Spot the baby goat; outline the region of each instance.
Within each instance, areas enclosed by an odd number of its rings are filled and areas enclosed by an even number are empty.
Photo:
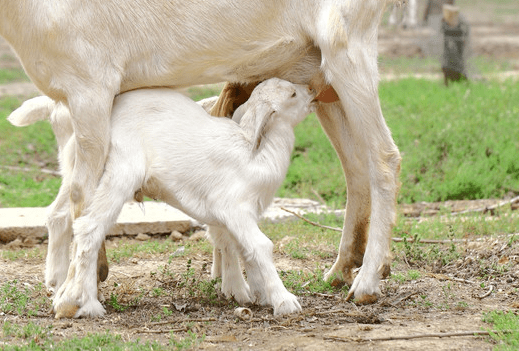
[[[293,128],[312,110],[314,95],[304,86],[273,78],[258,85],[247,102],[234,113],[240,120],[239,124],[228,119],[209,116],[203,108],[180,94],[168,89],[147,89],[128,92],[115,98],[112,114],[111,142],[106,166],[91,203],[84,215],[73,222],[74,240],[78,248],[73,257],[70,269],[87,273],[83,275],[70,275],[56,293],[53,304],[55,310],[68,312],[75,310],[74,317],[104,315],[104,309],[98,300],[95,267],[91,263],[96,261],[97,255],[106,233],[115,222],[125,202],[132,200],[137,191],[142,190],[144,195],[164,201],[210,226],[209,233],[215,244],[213,275],[222,275],[222,290],[226,296],[232,295],[241,303],[254,302],[273,306],[275,315],[297,312],[301,309],[296,297],[286,290],[277,274],[272,257],[272,243],[260,230],[256,224],[262,212],[271,202],[275,192],[285,177],[294,143]],[[71,166],[74,162],[75,143],[66,125],[65,115],[58,105],[51,119],[60,147],[60,160],[64,177],[63,185],[53,207],[55,212],[68,197]],[[15,125],[30,124],[35,118],[23,121],[24,116],[36,116],[53,104],[42,96],[35,101],[30,100],[8,118]],[[243,259],[249,283],[245,282],[240,269],[238,255]],[[63,138],[57,129],[63,127],[70,140],[62,149]]]

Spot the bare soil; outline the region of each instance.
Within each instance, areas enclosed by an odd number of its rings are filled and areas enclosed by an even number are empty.
[[[393,278],[382,282],[383,297],[373,305],[359,306],[345,300],[344,291],[340,289],[331,294],[308,293],[306,289],[296,292],[304,309],[300,314],[282,317],[273,317],[271,308],[252,306],[253,318],[249,321],[242,321],[233,314],[237,305],[221,296],[213,300],[200,295],[190,296],[189,287],[180,286],[190,258],[198,281],[208,280],[212,257],[210,253],[198,250],[187,255],[170,259],[170,255],[140,254],[111,265],[110,275],[103,288],[104,295],[109,298],[114,293],[121,305],[132,305],[123,311],[117,311],[106,303],[107,313],[103,319],[54,320],[51,313],[42,310],[36,317],[24,318],[12,315],[1,316],[2,320],[25,324],[31,321],[41,325],[53,325],[55,340],[105,331],[121,335],[124,340],[151,340],[167,344],[172,330],[181,339],[190,331],[207,337],[197,348],[220,350],[234,349],[251,350],[328,350],[345,349],[368,350],[487,350],[493,347],[487,336],[424,337],[390,340],[376,340],[380,338],[426,336],[431,334],[481,330],[491,327],[482,321],[483,314],[487,311],[519,308],[519,265],[519,247],[507,245],[509,237],[494,237],[459,245],[461,256],[446,266],[440,262],[424,263],[396,251],[393,273],[405,276],[410,269],[418,271],[419,277],[411,280],[399,281]],[[472,24],[472,47],[474,54],[509,60],[513,70],[519,70],[519,25],[510,23],[494,23],[475,18]],[[423,29],[408,30],[382,29],[380,37],[380,46],[382,54],[392,57],[421,57],[425,55],[422,41],[432,33]],[[34,286],[43,281],[44,258],[26,258],[12,261],[0,258],[0,282],[16,279],[23,285]],[[313,272],[316,267],[323,270],[332,264],[337,252],[330,252],[329,258],[295,259],[283,254],[278,242],[274,258],[281,275],[288,271]],[[37,94],[37,90],[30,84],[22,82],[0,87],[0,95],[16,95],[25,96]],[[20,67],[19,63],[4,41],[0,37],[0,68]],[[132,239],[118,238],[109,241],[108,250]],[[160,296],[154,296],[153,288],[162,288],[166,293]],[[167,317],[163,312],[164,307],[174,312]],[[170,274],[160,273],[167,264]],[[46,250],[45,244],[38,244],[42,251]],[[413,207],[410,211],[421,211],[420,207]],[[449,250],[448,245],[439,250]]]

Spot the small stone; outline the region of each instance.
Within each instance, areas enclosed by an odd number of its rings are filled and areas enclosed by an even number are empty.
[[[172,231],[169,237],[170,240],[174,241],[178,241],[183,239],[183,234],[178,231],[174,230],[176,231]]]
[[[134,238],[137,240],[142,241],[146,241],[150,239],[150,236],[146,234],[140,233]]]
[[[5,248],[12,249],[23,247],[23,243],[21,239],[20,238],[16,238],[16,239],[12,241],[5,245]]]
[[[190,242],[191,241],[198,241],[204,239],[205,237],[206,232],[202,230],[200,230],[195,232],[189,237]]]

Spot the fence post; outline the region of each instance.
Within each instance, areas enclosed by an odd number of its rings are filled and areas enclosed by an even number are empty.
[[[443,5],[443,16],[441,28],[444,44],[441,64],[444,75],[444,82],[447,87],[449,81],[458,81],[467,79],[466,66],[466,55],[465,51],[469,32],[469,26],[460,16],[458,7],[445,4],[447,5]]]

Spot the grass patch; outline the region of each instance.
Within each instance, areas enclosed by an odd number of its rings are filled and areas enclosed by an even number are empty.
[[[387,82],[381,85],[380,93],[385,116],[403,156],[401,176],[402,186],[399,197],[400,202],[410,203],[421,201],[438,201],[462,199],[501,198],[508,192],[519,192],[519,166],[515,159],[519,149],[519,142],[512,131],[519,129],[519,108],[516,103],[519,98],[519,83],[510,80],[502,83],[492,82],[487,83],[453,84],[447,89],[439,82],[411,79],[406,79],[396,82]]]
[[[398,217],[397,223],[392,234],[396,237],[426,239],[459,239],[513,233],[519,226],[519,217],[511,215],[514,213],[512,210],[503,208],[493,216],[482,214],[469,214],[462,216],[458,216],[432,217],[419,223],[403,216]],[[511,244],[517,238],[511,237]]]
[[[124,341],[120,335],[116,335],[110,332],[90,334],[84,337],[73,337],[69,339],[58,341],[53,341],[53,326],[43,327],[31,322],[24,326],[5,321],[2,326],[3,339],[9,343],[2,345],[2,350],[7,351],[32,351],[55,350],[59,351],[78,350],[113,350],[146,351],[187,350],[195,348],[204,340],[205,336],[199,336],[193,332],[189,331],[186,337],[182,338],[177,337],[174,333],[170,334],[168,345],[163,345],[157,342]]]
[[[19,106],[22,101],[12,97],[0,98],[0,155],[2,155],[0,163],[0,207],[28,207],[47,206],[52,202],[56,195],[61,182],[60,178],[42,173],[39,168],[44,168],[58,170],[57,157],[57,146],[50,124],[41,122],[24,128],[18,128],[11,125],[6,119],[10,112]],[[22,172],[16,169],[24,169]]]
[[[4,84],[19,81],[30,81],[28,77],[26,75],[23,69],[19,68],[0,68],[0,84]]]
[[[41,282],[34,287],[28,284],[23,284],[16,280],[4,282],[0,287],[0,312],[7,314],[19,316],[24,316],[28,317],[37,315],[39,311],[50,309],[50,301],[45,294],[45,288]]]
[[[123,259],[151,254],[159,254],[171,252],[175,252],[179,247],[179,245],[170,240],[150,240],[143,242],[123,242],[122,240],[120,245],[111,249],[107,252],[107,257],[110,261],[118,263]]]
[[[513,312],[493,311],[484,316],[484,321],[492,325],[492,330],[496,331],[495,333],[491,333],[491,338],[498,343],[495,349],[501,351],[510,351],[519,349],[519,315]]]
[[[0,256],[1,258],[13,261],[20,259],[41,259],[45,256],[45,251],[42,251],[38,246],[33,248],[25,249],[19,249],[13,250],[9,249],[5,250],[0,250]]]
[[[342,294],[346,298],[348,291],[348,286],[336,287],[332,286],[331,282],[324,281],[324,274],[323,270],[316,268],[313,273],[297,271],[281,271],[280,276],[286,288],[297,295],[308,294],[310,295],[315,294],[334,294],[338,292]]]

